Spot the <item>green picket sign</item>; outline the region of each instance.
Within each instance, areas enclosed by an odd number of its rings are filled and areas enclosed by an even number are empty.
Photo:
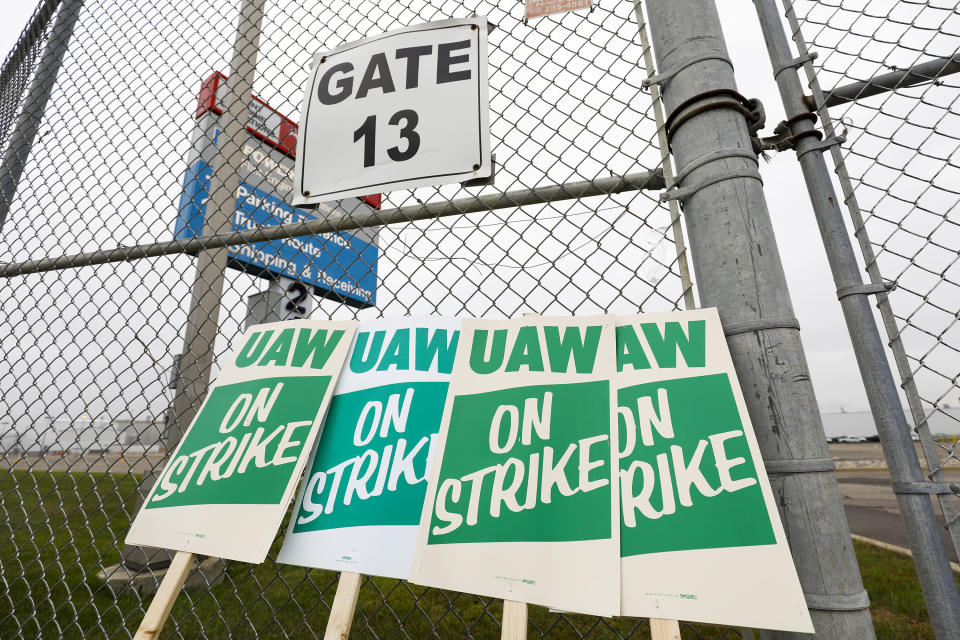
[[[618,393],[620,441],[622,447],[632,439],[627,430],[634,430],[636,441],[632,453],[620,458],[621,490],[624,507],[621,546],[623,557],[658,552],[774,544],[775,538],[729,379],[726,373],[662,381],[621,388]]]
[[[611,531],[610,442],[609,382],[598,382],[527,386],[455,397],[447,443],[438,481],[439,494],[430,525],[429,544],[477,542],[536,542],[610,539]],[[491,436],[491,423],[500,423],[499,433]]]
[[[298,376],[294,377],[273,377],[217,386],[211,392],[192,428],[181,444],[176,458],[169,463],[145,508],[152,509],[192,505],[237,504],[274,504],[280,501],[289,482],[292,466],[299,460],[306,437],[318,413],[331,380],[330,376]]]

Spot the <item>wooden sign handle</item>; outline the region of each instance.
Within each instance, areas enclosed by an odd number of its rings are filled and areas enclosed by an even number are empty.
[[[196,558],[195,554],[183,551],[177,551],[135,635],[133,640],[154,640],[158,638],[162,629],[190,571],[194,568]]]
[[[679,622],[675,620],[651,618],[650,620],[651,636],[652,640],[681,640]]]
[[[363,574],[349,572],[341,572],[337,589],[324,636],[324,640],[346,640],[349,635],[356,608],[360,589],[363,579]]]
[[[503,608],[501,640],[526,640],[527,636],[527,604],[523,602],[504,600]]]

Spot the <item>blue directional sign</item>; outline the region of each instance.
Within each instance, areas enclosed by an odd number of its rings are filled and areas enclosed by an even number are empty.
[[[352,306],[363,307],[375,306],[376,301],[378,246],[354,235],[340,232],[233,246],[229,247],[229,266],[265,278],[283,276],[297,280],[311,287],[317,295],[340,300]],[[238,184],[236,204],[232,217],[232,230],[239,230],[286,224],[315,219],[308,211],[295,208],[283,200],[241,179]],[[208,162],[198,159],[189,166],[185,174],[174,232],[175,239],[197,238],[202,232],[212,170]]]

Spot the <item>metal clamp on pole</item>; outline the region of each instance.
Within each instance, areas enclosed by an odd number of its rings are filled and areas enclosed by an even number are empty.
[[[886,293],[896,288],[897,283],[893,281],[886,281],[886,282],[875,284],[861,284],[841,287],[837,289],[837,296],[838,300],[853,295],[871,295],[875,294]]]
[[[829,611],[855,611],[869,608],[870,603],[868,595],[866,591],[861,591],[860,593],[851,595],[836,594],[836,595],[804,593],[808,608],[812,610]]]
[[[836,136],[826,138],[804,150],[797,150],[797,156],[800,157],[807,153],[814,151],[825,151],[831,147],[834,146],[843,144],[847,139],[846,135],[841,134]]]
[[[960,495],[960,483],[953,482],[949,483],[943,482],[892,482],[892,489],[895,494],[948,494]]]
[[[802,473],[832,472],[836,471],[836,466],[833,458],[810,458],[812,459],[782,460],[769,460],[765,462],[765,468],[768,475],[782,475]]]
[[[785,151],[789,149],[797,150],[797,145],[800,140],[807,137],[814,137],[819,140],[823,140],[823,133],[816,129],[809,129],[793,135],[792,126],[807,119],[816,124],[818,117],[814,112],[804,112],[779,123],[775,128],[772,136],[765,137],[760,139],[760,145],[763,150]]]
[[[750,150],[738,148],[732,148],[728,149],[722,149],[703,155],[692,161],[679,170],[675,178],[677,183],[681,183],[689,173],[711,162],[734,157],[743,157],[757,162],[757,156]]]
[[[666,119],[665,126],[668,142],[672,141],[675,131],[683,124],[695,116],[716,109],[733,109],[742,113],[747,121],[748,129],[751,133],[756,131],[763,126],[765,119],[765,112],[759,100],[747,98],[734,89],[721,89],[708,90],[690,97],[677,105]]]
[[[676,179],[678,185],[661,193],[659,198],[662,202],[672,200],[683,200],[709,185],[732,178],[743,177],[758,179],[762,184],[762,179],[757,169],[736,169],[723,171],[698,184],[686,186],[679,186],[691,172],[713,162],[731,158],[748,158],[756,163],[757,159],[752,150],[732,148],[730,149],[722,149],[702,155],[689,163],[678,172]]]
[[[819,53],[815,52],[810,52],[783,63],[779,63],[775,66],[774,73],[775,78],[785,70],[798,68],[804,64],[817,58]]]
[[[654,84],[658,84],[663,85],[680,72],[697,63],[708,60],[717,60],[725,62],[733,69],[733,62],[726,56],[715,53],[711,53],[692,58],[683,62],[671,71],[654,75],[644,79],[641,83],[642,88],[647,88]]]
[[[727,180],[737,178],[752,178],[762,183],[764,182],[758,171],[754,169],[734,169],[717,173],[700,183],[684,187],[675,187],[661,193],[659,199],[663,202],[676,199],[682,201],[706,187]]]
[[[799,321],[794,317],[772,317],[725,324],[723,328],[726,337],[742,333],[772,329],[785,328],[800,330]]]

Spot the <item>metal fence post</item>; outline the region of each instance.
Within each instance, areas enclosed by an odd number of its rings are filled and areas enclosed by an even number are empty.
[[[246,125],[248,108],[257,61],[265,0],[244,0],[241,5],[225,99],[226,111],[222,119],[223,129],[219,137],[220,152],[210,186],[211,195],[207,205],[203,236],[231,231],[231,217],[235,204],[241,155],[241,145]],[[205,396],[209,381],[219,323],[221,301],[228,250],[224,248],[198,252],[196,277],[193,284],[182,357],[170,425],[166,438],[168,452],[172,450],[179,442]]]
[[[171,453],[180,441],[206,395],[214,355],[228,255],[228,248],[198,251],[196,276],[193,285],[181,359],[179,363],[175,394],[165,436],[166,450]],[[231,231],[231,217],[235,204],[241,154],[241,144],[245,131],[248,107],[257,60],[265,0],[244,0],[241,5],[231,62],[231,73],[227,82],[223,128],[218,138],[220,152],[210,186],[211,196],[207,203],[203,235],[208,236]],[[165,567],[169,562],[170,554],[164,550],[127,546],[123,550],[123,565],[136,572],[146,567]],[[157,472],[146,472],[141,483],[136,508],[140,505],[157,479]],[[204,577],[209,584],[222,579],[221,567],[216,566]],[[125,579],[121,572],[119,580]]]
[[[843,218],[823,153],[830,144],[840,144],[836,139],[821,142],[813,135],[815,118],[806,117],[810,112],[803,102],[803,91],[796,69],[805,60],[792,57],[787,37],[774,0],[754,0],[792,136],[796,143],[796,151],[824,244],[842,308],[896,495],[936,638],[953,638],[960,627],[960,597],[939,532],[940,525],[936,519],[928,493],[920,490],[924,478],[869,300],[870,295],[884,292],[883,286],[865,285]]]
[[[666,124],[682,187],[665,196],[682,199],[702,305],[718,307],[778,504],[818,638],[861,640],[874,637],[867,599],[859,573],[825,437],[764,196],[745,113],[749,107],[737,91],[714,0],[648,0],[647,7],[659,74],[650,81],[659,83],[669,115]],[[771,633],[769,637],[799,637],[795,634]]]
[[[17,190],[18,185],[53,89],[83,4],[83,0],[68,0],[62,4],[52,27],[49,39],[35,73],[0,166],[0,231],[3,226]]]

